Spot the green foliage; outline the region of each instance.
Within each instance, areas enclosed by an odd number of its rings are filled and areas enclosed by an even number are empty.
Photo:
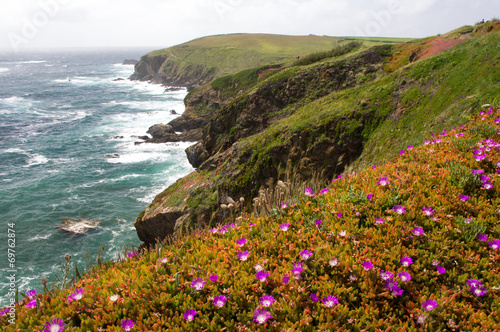
[[[477,235],[482,234],[491,240],[500,239],[499,207],[500,200],[495,169],[485,168],[489,164],[474,160],[471,150],[465,151],[454,142],[465,139],[492,145],[500,143],[500,135],[482,136],[486,132],[473,129],[484,124],[500,128],[493,119],[500,117],[500,109],[488,115],[475,117],[472,122],[429,144],[408,149],[385,165],[342,176],[314,196],[305,196],[303,191],[293,194],[290,185],[283,183],[276,199],[285,198],[291,203],[276,213],[263,213],[259,216],[247,215],[232,224],[210,230],[202,229],[174,238],[152,250],[113,262],[102,262],[72,286],[59,292],[36,295],[37,307],[27,307],[28,297],[16,304],[17,317],[15,331],[39,331],[49,319],[60,318],[66,324],[65,331],[122,331],[121,322],[131,318],[135,323],[133,331],[220,331],[224,330],[279,331],[287,330],[306,331],[341,330],[362,331],[443,331],[451,328],[463,331],[496,330],[500,314],[500,253],[486,242],[481,242]],[[464,170],[484,168],[485,174],[493,178],[493,189],[479,189],[465,202],[459,199],[464,190],[451,180],[450,173],[465,176]],[[399,295],[393,293],[380,275],[381,270],[392,272],[402,291]],[[268,310],[273,317],[261,324],[253,321],[254,312],[260,308]],[[469,279],[479,279],[486,293],[480,296],[472,294]],[[333,294],[340,302],[330,307],[323,301],[313,301],[312,293],[322,299]],[[257,265],[270,274],[263,283],[255,278]],[[492,149],[486,152],[489,160],[500,161],[500,150]],[[183,318],[183,312],[193,308],[197,313],[191,323]],[[262,307],[262,295],[272,295],[275,300],[269,307]],[[201,277],[206,283],[201,290],[192,289],[192,281]],[[226,296],[227,301],[220,309],[212,301],[218,295]],[[437,307],[429,311],[422,305],[429,299],[436,300]],[[295,278],[292,269],[296,263],[301,263],[300,278]],[[402,257],[410,257],[414,263],[405,268],[400,261]],[[391,204],[403,205],[406,211],[401,214],[395,212]],[[70,301],[68,297],[83,289],[82,298]],[[238,253],[245,250],[251,252],[246,260],[239,260]],[[407,271],[412,279],[404,282],[397,275]],[[300,258],[304,249],[312,251],[312,258]],[[368,261],[374,264],[373,269],[365,270],[361,264]],[[424,229],[424,235],[414,235],[415,226]],[[380,177],[387,177],[388,185],[377,184]],[[248,240],[242,247],[236,243],[241,238]],[[430,215],[423,213],[423,207],[432,208]],[[7,316],[2,316],[0,324],[7,324]],[[291,224],[285,232],[281,227],[285,223]],[[215,282],[208,278],[213,275],[219,276]],[[438,272],[436,265],[447,270]]]
[[[348,53],[361,46],[363,44],[358,41],[352,41],[345,44],[336,47],[330,50],[326,51],[318,52],[310,54],[295,61],[291,66],[304,66],[312,64],[323,60],[328,58],[337,57]]]

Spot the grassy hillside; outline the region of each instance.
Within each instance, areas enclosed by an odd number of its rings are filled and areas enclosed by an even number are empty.
[[[238,216],[231,224],[211,229],[199,229],[143,254],[131,253],[127,257],[93,270],[70,288],[41,294],[30,293],[16,305],[16,328],[8,324],[5,312],[0,322],[9,331],[38,331],[51,325],[64,326],[64,331],[429,331],[497,331],[500,325],[500,203],[498,174],[500,170],[500,109],[475,108],[468,123],[429,135],[421,146],[407,146],[401,142],[397,156],[388,163],[338,177],[325,188],[314,190],[280,182],[277,196],[265,191],[255,203],[258,214]]]
[[[475,28],[468,27],[439,38],[447,41],[445,46],[434,37],[418,40],[402,45],[384,46],[368,49],[362,48],[338,57],[327,58],[305,66],[288,65],[277,68],[258,68],[221,78],[200,89],[211,89],[219,93],[234,97],[212,117],[199,146],[200,153],[205,159],[196,172],[179,181],[156,197],[154,201],[138,219],[135,227],[169,207],[174,207],[187,213],[181,224],[217,222],[229,217],[230,212],[220,209],[220,204],[226,204],[226,197],[244,197],[248,202],[257,195],[262,185],[274,185],[278,179],[283,179],[286,171],[291,171],[305,181],[318,171],[325,180],[339,173],[362,169],[368,165],[382,162],[399,151],[402,145],[420,144],[432,133],[451,128],[469,119],[472,110],[480,106],[486,100],[498,105],[500,89],[500,56],[493,51],[500,42],[500,33],[492,29],[486,34],[471,32]],[[417,49],[432,49],[438,46],[439,53],[419,59]],[[499,22],[492,22],[493,27],[499,26]],[[463,31],[471,38],[463,38]],[[205,107],[199,111],[208,112]]]
[[[133,77],[137,79],[153,79],[161,83],[183,85],[199,85],[210,81],[215,78],[247,69],[272,64],[285,62],[315,52],[325,51],[357,38],[352,37],[334,37],[310,35],[306,36],[295,36],[260,34],[231,34],[205,37],[168,48],[154,51],[144,56],[136,67],[136,72]],[[369,46],[388,42],[392,43],[408,41],[408,39],[393,38],[386,40],[375,40],[358,38],[363,43]]]

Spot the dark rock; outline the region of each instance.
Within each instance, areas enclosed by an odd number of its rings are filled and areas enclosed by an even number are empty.
[[[202,143],[198,143],[188,148],[187,147],[186,152],[188,160],[193,167],[196,168],[200,167],[203,162],[209,158],[208,153],[204,148],[203,144]]]
[[[120,156],[121,155],[114,153],[116,154],[106,155],[106,158],[110,158],[111,159],[115,158],[119,158]]]
[[[173,115],[178,115],[178,113],[174,110],[170,110],[170,114]]]
[[[155,124],[148,129],[147,133],[151,135],[153,139],[159,139],[159,140],[163,139],[166,135],[171,134],[175,134],[175,132],[172,127],[171,125],[159,124]]]
[[[125,65],[135,65],[140,61],[133,59],[125,59],[122,64]]]
[[[109,137],[109,139],[122,139],[125,137],[123,136],[112,136],[114,137]]]
[[[138,218],[134,225],[136,229],[139,239],[144,242],[151,245],[155,244],[158,240],[162,240],[168,236],[174,233],[176,226],[176,222],[184,213],[176,208],[171,208],[161,212],[150,218],[145,222]]]
[[[126,79],[122,78],[117,78],[112,81],[123,81]]]

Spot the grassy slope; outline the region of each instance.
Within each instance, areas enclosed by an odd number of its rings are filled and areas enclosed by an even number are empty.
[[[222,227],[212,232],[204,230],[174,239],[174,243],[141,255],[106,264],[86,276],[70,289],[37,295],[38,308],[27,308],[28,299],[23,299],[17,308],[17,331],[38,331],[49,319],[60,318],[66,325],[65,331],[123,331],[119,324],[128,318],[135,322],[134,331],[223,331],[309,331],[332,330],[367,331],[441,331],[447,329],[466,331],[495,331],[500,325],[500,250],[492,248],[493,240],[500,240],[498,164],[500,151],[497,147],[479,152],[474,150],[499,144],[500,110],[491,110],[492,114],[476,115],[472,121],[454,131],[441,132],[438,136],[428,137],[430,144],[409,149],[386,165],[351,174],[331,183],[328,193],[312,197],[299,194],[289,201],[291,207],[257,218],[248,215],[231,227]],[[381,271],[391,271],[403,292],[399,295],[393,294],[379,275]],[[260,325],[251,320],[256,309],[266,309],[273,317]],[[471,279],[478,279],[486,293],[481,296],[473,295],[467,281]],[[340,302],[332,307],[313,300],[312,293],[319,297],[336,296]],[[265,282],[258,281],[255,276],[257,263],[270,273]],[[228,300],[220,309],[212,303],[213,298],[223,294]],[[195,278],[202,278],[206,283],[200,292],[190,286]],[[193,322],[185,321],[182,313],[192,308],[197,312]],[[262,307],[262,295],[272,295],[275,300],[270,307]],[[300,278],[295,278],[291,270],[294,264],[303,262]],[[78,289],[83,289],[83,298],[72,301],[66,299]],[[436,301],[438,307],[426,311],[423,303],[430,299]],[[237,253],[246,249],[251,253],[246,261],[238,260]],[[480,168],[490,180],[482,180],[471,172]],[[404,282],[395,276],[401,272],[409,272],[411,280]],[[408,267],[401,266],[400,259],[405,256],[414,262]],[[305,261],[299,253],[307,248],[313,256]],[[417,236],[413,234],[414,227],[421,227],[426,234]],[[407,210],[399,215],[392,208],[398,204]],[[434,210],[431,216],[423,214],[423,206]],[[377,181],[386,176],[389,184],[383,187]],[[489,238],[485,243],[477,239],[479,232]],[[288,231],[281,231],[279,224],[290,223]],[[247,240],[242,248],[235,243],[241,237]],[[484,181],[492,183],[493,189],[482,189]],[[361,264],[368,261],[374,266],[366,271]],[[218,275],[218,281],[208,281],[210,275]],[[471,196],[466,202],[460,200],[459,195]],[[485,158],[478,161],[473,157],[485,153]],[[440,274],[435,264],[447,270]],[[109,300],[112,295],[119,295],[116,302]],[[285,276],[290,278],[288,284],[282,280]],[[6,324],[6,317],[2,317],[0,324]],[[381,224],[376,223],[376,218],[383,219]]]
[[[199,70],[204,71],[217,77],[268,64],[278,63],[311,53],[328,50],[348,40],[357,39],[353,37],[301,36],[295,36],[260,34],[233,34],[229,35],[219,35],[200,38],[183,44],[164,49],[154,51],[149,53],[150,57],[167,56],[169,64],[163,66],[162,72],[170,72],[175,65],[176,73],[186,70],[190,66],[201,66],[205,67]],[[359,38],[367,45],[375,45],[384,42],[400,42],[407,41],[407,39],[374,40]]]
[[[430,133],[453,127],[469,118],[470,111],[486,101],[498,101],[500,69],[500,54],[491,51],[500,43],[500,33],[495,32],[477,36],[472,40],[467,40],[435,56],[411,63],[408,59],[412,53],[400,52],[402,46],[396,46],[394,58],[388,61],[386,71],[357,76],[359,85],[310,102],[318,86],[309,87],[312,93],[294,105],[286,106],[295,110],[292,115],[274,123],[265,131],[245,139],[239,143],[242,151],[240,157],[231,157],[236,160],[242,156],[252,155],[240,159],[244,161],[237,168],[242,171],[223,178],[220,186],[231,196],[246,195],[248,200],[256,195],[260,185],[255,186],[255,180],[266,181],[264,171],[279,167],[278,163],[270,157],[272,151],[281,148],[290,149],[290,139],[305,132],[310,136],[311,146],[318,141],[327,141],[331,145],[341,146],[349,143],[353,136],[364,144],[362,153],[346,170],[362,169],[365,165],[380,163],[396,153],[405,145],[420,144]],[[217,188],[195,190],[189,185],[190,179],[179,180],[175,190],[168,188],[157,197],[158,204],[171,207],[176,203],[168,197],[191,193],[187,205],[194,210],[213,210],[220,202],[213,200],[218,197]],[[328,63],[347,62],[360,53],[346,54],[339,59],[330,59],[304,67],[288,67],[272,70],[258,80],[240,97],[234,99],[233,103],[244,103],[245,95],[253,93],[260,87],[298,74],[303,70]],[[201,182],[206,183],[220,180],[224,170],[216,170],[190,176],[198,178],[202,176]],[[312,172],[318,170],[319,166],[304,160],[294,160],[289,164],[295,167],[305,167]],[[412,42],[403,47],[413,50],[432,38]],[[232,76],[237,82],[238,77],[256,76],[253,69]],[[237,86],[232,92],[230,88],[226,93],[234,94],[239,90]],[[339,166],[339,173],[344,169]]]

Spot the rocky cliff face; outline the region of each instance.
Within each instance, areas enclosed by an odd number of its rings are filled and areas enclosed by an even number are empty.
[[[228,97],[235,94],[233,90],[216,90],[209,84],[194,90],[186,99],[186,117],[180,117],[178,122],[183,123],[193,116],[204,120],[199,124],[205,124],[200,142],[186,150],[189,161],[199,170],[189,177],[197,177],[198,181],[181,180],[174,186],[158,196],[154,203],[138,218],[135,224],[144,242],[148,242],[159,233],[155,229],[161,224],[169,225],[168,229],[174,229],[193,222],[202,223],[220,222],[229,216],[229,211],[218,208],[221,203],[227,203],[227,197],[243,197],[248,203],[257,193],[259,188],[271,179],[278,179],[284,165],[292,165],[297,175],[305,179],[311,176],[314,170],[310,165],[323,169],[322,178],[331,178],[335,172],[340,172],[360,154],[362,149],[361,129],[346,136],[338,129],[346,118],[339,118],[318,128],[305,129],[294,133],[286,141],[269,149],[264,147],[259,151],[241,140],[265,130],[271,124],[292,114],[305,103],[318,99],[334,91],[339,91],[360,83],[360,76],[367,77],[380,70],[389,47],[373,48],[349,60],[327,63],[305,68],[297,67],[267,80],[260,70],[261,83],[251,89],[237,92],[235,98]],[[367,115],[353,114],[353,118]],[[341,143],[335,136],[343,137]]]

